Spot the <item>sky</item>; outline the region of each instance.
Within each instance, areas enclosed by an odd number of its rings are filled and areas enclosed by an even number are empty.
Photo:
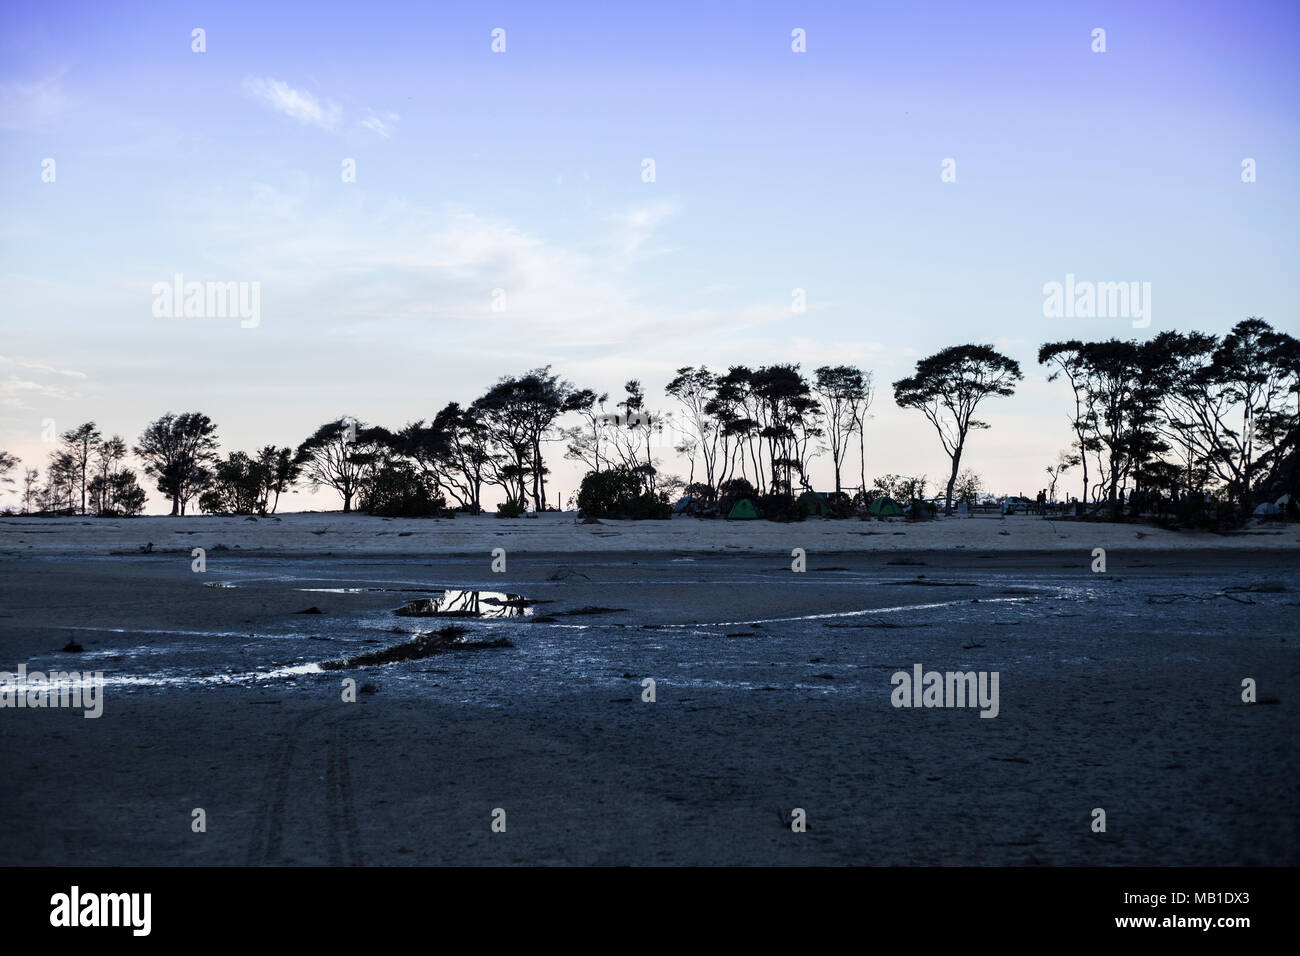
[[[89,420],[130,440],[164,411],[202,410],[217,423],[223,452],[299,443],[320,424],[345,414],[392,427],[474,399],[499,377],[544,365],[617,401],[627,380],[638,377],[665,412],[664,384],[684,365],[855,364],[874,373],[878,391],[867,433],[868,477],[890,472],[946,479],[947,459],[924,417],[893,405],[890,385],[930,352],[964,342],[989,342],[1019,361],[1026,375],[1013,398],[988,400],[963,460],[994,492],[1034,494],[1069,437],[1069,393],[1035,362],[1040,343],[1067,338],[1148,338],[1168,329],[1222,332],[1252,314],[1298,335],[1300,4],[1289,2],[560,3],[18,3],[0,2],[0,447],[43,469],[53,446],[42,437]],[[1044,285],[1070,275],[1084,281],[1150,283],[1150,320],[1044,316]],[[258,317],[159,315],[156,286],[183,281],[259,284]],[[576,489],[581,472],[551,445],[551,501]],[[281,509],[339,507],[326,491],[287,496]],[[828,455],[813,461],[814,486],[830,488]]]

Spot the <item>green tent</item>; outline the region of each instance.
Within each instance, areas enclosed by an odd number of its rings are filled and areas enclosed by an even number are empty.
[[[742,498],[736,502],[728,515],[728,519],[757,519],[759,516],[757,508],[754,502],[748,498]]]
[[[831,514],[831,510],[823,497],[815,492],[808,491],[799,496],[798,504],[803,513],[810,516],[823,516]]]
[[[879,517],[902,516],[903,510],[897,501],[888,496],[882,496],[873,499],[869,506],[868,510],[870,514]]]

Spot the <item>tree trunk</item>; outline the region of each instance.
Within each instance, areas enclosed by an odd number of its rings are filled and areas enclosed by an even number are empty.
[[[947,484],[945,506],[945,516],[951,516],[953,512],[952,505],[953,490],[957,479],[960,459],[962,448],[958,446],[952,458],[952,464],[950,476]]]
[[[865,426],[863,421],[859,427],[860,461],[860,479],[861,483],[860,490],[865,499],[866,492],[865,487]]]

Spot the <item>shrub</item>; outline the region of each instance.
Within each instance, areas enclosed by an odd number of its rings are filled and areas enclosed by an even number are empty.
[[[399,462],[381,467],[371,476],[358,500],[358,509],[373,515],[389,517],[414,517],[440,514],[445,508],[445,498],[434,492],[425,478],[409,463]]]
[[[684,490],[684,496],[695,498],[705,507],[711,506],[717,501],[718,493],[712,486],[704,482],[694,482],[687,485]]]
[[[734,501],[743,498],[757,498],[756,490],[752,484],[743,478],[734,478],[722,483],[718,489],[718,494]]]
[[[508,499],[497,505],[497,518],[517,518],[523,515],[526,509],[526,503],[512,499]]]
[[[671,507],[664,497],[645,491],[642,476],[619,465],[599,472],[589,472],[583,479],[577,498],[578,507],[584,516],[590,518],[627,518],[636,520],[671,518]]]
[[[761,517],[769,520],[784,522],[802,521],[806,517],[804,512],[793,495],[777,493],[760,496],[754,499],[757,505]]]

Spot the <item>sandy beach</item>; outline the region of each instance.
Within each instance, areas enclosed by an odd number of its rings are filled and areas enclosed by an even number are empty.
[[[543,514],[533,518],[500,519],[492,515],[410,519],[330,512],[246,517],[195,516],[118,519],[0,517],[0,554],[107,555],[142,551],[181,553],[195,548],[294,555],[476,554],[499,547],[522,552],[717,551],[785,553],[798,546],[810,552],[944,550],[1087,551],[1097,547],[1150,551],[1210,549],[1284,550],[1300,548],[1300,527],[1261,522],[1232,533],[1169,531],[1143,524],[1085,522],[1025,516],[983,515],[914,522],[899,518],[870,521],[818,519],[795,522],[704,520],[680,516],[670,521],[608,521],[583,525],[573,512]]]
[[[1300,863],[1295,706],[1300,697],[1294,525],[1229,536],[1176,534],[1136,525],[1088,525],[1021,517],[928,522],[670,522],[575,524],[571,516],[408,521],[310,513],[269,519],[7,520],[0,524],[0,669],[103,671],[103,716],[93,720],[72,709],[1,710],[0,759],[9,772],[0,810],[15,832],[42,836],[4,842],[3,864],[742,864],[1293,865]],[[916,667],[1000,674],[998,716],[984,720],[974,708],[895,708],[890,676]],[[487,616],[437,620],[393,613],[451,588],[522,597]],[[321,668],[411,643],[454,623],[478,642],[391,663]],[[1258,703],[1241,702],[1242,679],[1258,682]],[[1092,571],[1092,548],[1107,548],[1107,572]],[[806,549],[807,571],[791,571],[791,548]],[[191,548],[206,548],[207,571],[193,572]],[[791,832],[793,809],[807,812],[807,832]],[[492,572],[494,547],[506,548],[506,572]],[[1106,809],[1106,833],[1091,830],[1095,808]],[[191,830],[194,809],[205,811],[206,833]],[[492,831],[495,810],[505,810],[506,832]],[[363,691],[344,702],[345,679]]]

